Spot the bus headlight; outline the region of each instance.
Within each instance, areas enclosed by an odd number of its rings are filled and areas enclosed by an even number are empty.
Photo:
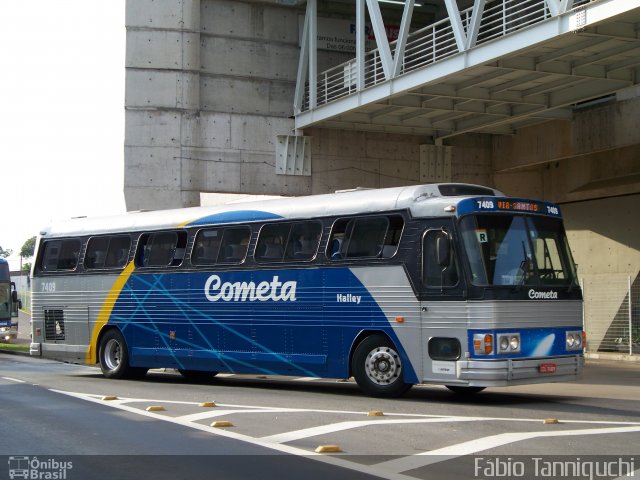
[[[566,349],[571,351],[580,350],[583,348],[582,334],[583,335],[582,331],[566,331]]]
[[[500,334],[498,336],[499,353],[519,353],[521,348],[521,342],[519,333],[506,333]]]

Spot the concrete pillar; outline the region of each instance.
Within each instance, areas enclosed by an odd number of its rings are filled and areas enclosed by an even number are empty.
[[[193,121],[198,115],[200,100],[200,0],[136,0],[127,2],[126,15],[127,36],[126,73],[125,198],[128,209],[150,209],[176,207],[199,203],[199,198],[195,201],[182,194],[182,167],[185,151],[193,135],[191,128]]]

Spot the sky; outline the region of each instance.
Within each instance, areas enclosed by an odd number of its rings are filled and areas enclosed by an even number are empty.
[[[125,212],[123,189],[125,46],[125,0],[0,0],[0,61],[2,65],[0,80],[0,187],[2,201],[0,227],[0,247],[15,251],[9,259],[12,269],[18,269],[20,262],[17,254],[26,240],[54,221],[77,216],[109,215]]]

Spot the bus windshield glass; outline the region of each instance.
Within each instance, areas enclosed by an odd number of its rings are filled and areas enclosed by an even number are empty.
[[[10,308],[10,287],[9,283],[5,283],[1,282],[0,285],[0,319],[6,319],[10,318],[11,311]]]
[[[470,215],[463,218],[460,222],[463,240],[470,266],[473,284],[489,286],[571,286],[575,280],[575,269],[564,230],[560,219],[539,216],[499,215]]]

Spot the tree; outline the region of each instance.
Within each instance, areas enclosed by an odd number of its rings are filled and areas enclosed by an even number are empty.
[[[29,262],[22,264],[22,271],[25,272],[29,273],[31,270],[31,266],[33,265]]]
[[[0,245],[0,257],[4,258],[9,257],[12,253],[13,251],[10,249],[4,250]]]
[[[33,237],[32,237],[25,241],[20,251],[20,257],[25,258],[29,258],[33,256],[35,248],[36,238],[34,235]]]

